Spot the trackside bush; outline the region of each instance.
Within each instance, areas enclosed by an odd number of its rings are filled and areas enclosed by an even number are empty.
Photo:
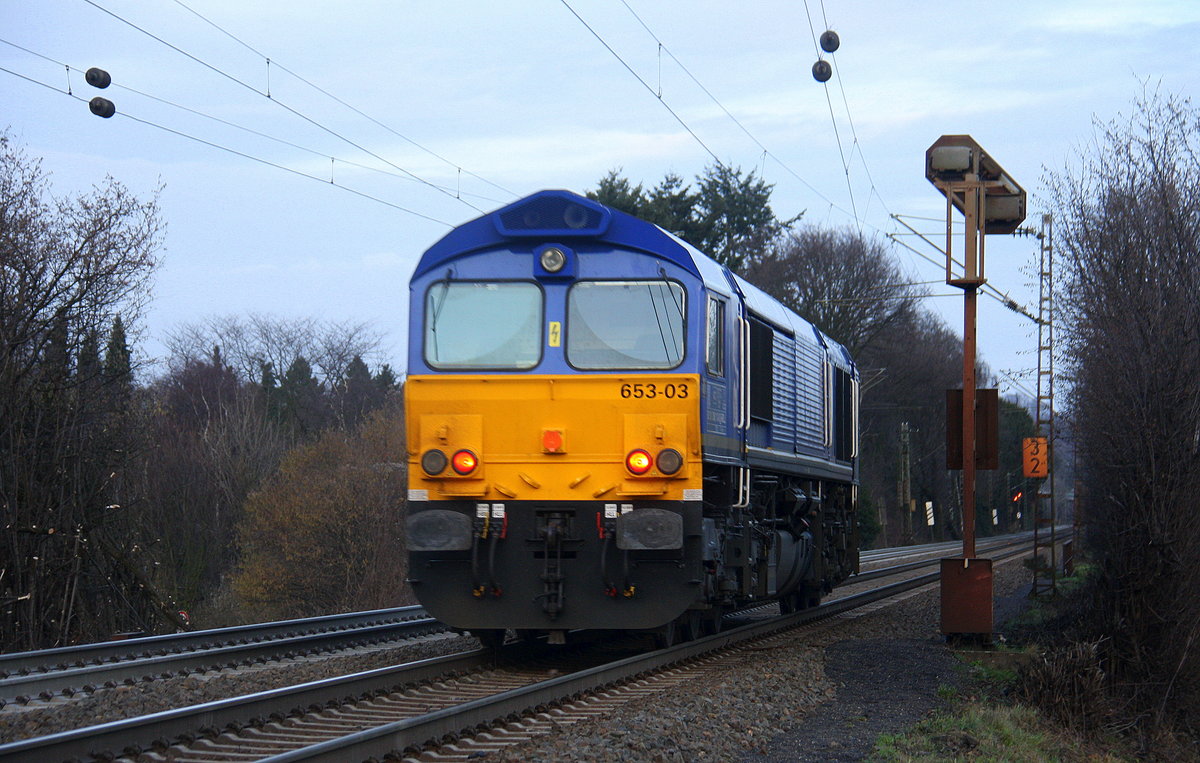
[[[406,563],[403,529],[405,475],[402,410],[397,401],[374,413],[356,434],[328,429],[315,443],[294,449],[284,459],[277,474],[248,498],[238,534],[242,561],[233,581],[235,594],[256,619],[290,618],[402,605],[414,601],[404,582]]]

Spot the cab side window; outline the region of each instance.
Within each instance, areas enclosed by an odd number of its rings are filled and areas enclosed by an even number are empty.
[[[709,374],[715,376],[724,376],[725,336],[725,302],[709,295],[707,303],[706,336],[706,368]]]

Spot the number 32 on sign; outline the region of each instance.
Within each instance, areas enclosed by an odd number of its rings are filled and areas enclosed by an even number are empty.
[[[1023,439],[1022,447],[1024,476],[1028,478],[1047,478],[1049,471],[1049,458],[1048,439],[1044,437],[1030,437]]]

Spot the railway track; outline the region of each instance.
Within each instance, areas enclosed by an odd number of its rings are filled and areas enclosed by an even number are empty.
[[[445,630],[439,623],[427,617],[420,606],[411,606],[140,638],[28,652],[0,655],[0,708],[11,702],[23,704],[91,694],[100,690],[215,669],[225,669],[318,654],[365,645],[410,639]],[[879,563],[898,558],[921,557],[944,552],[956,544],[947,543],[863,552],[864,563]],[[847,581],[852,584],[903,571],[900,567],[887,571],[865,571]],[[923,562],[910,562],[914,570]]]
[[[0,655],[0,708],[9,702],[23,703],[92,693],[98,690],[218,668],[229,668],[411,638],[446,630],[417,606],[404,607],[107,642],[29,652]]]
[[[199,705],[0,746],[0,761],[21,760],[90,759],[95,754],[128,754],[130,760],[208,761],[257,758],[271,761],[364,759],[454,739],[464,732],[490,726],[492,737],[528,735],[539,724],[563,722],[580,713],[598,712],[627,692],[644,690],[646,683],[681,680],[679,676],[726,663],[749,642],[877,602],[938,580],[936,571],[837,599],[817,608],[782,617],[756,619],[714,635],[650,653],[630,653],[613,658],[620,644],[573,650],[547,650],[523,644],[510,644],[498,653],[483,649]],[[867,573],[876,577],[912,572],[913,562]],[[1011,541],[1021,547],[1005,555],[993,554],[995,560],[1028,551],[1026,541]],[[529,717],[531,709],[547,707],[557,708]],[[494,726],[498,719],[526,719]],[[493,743],[484,735],[481,745]],[[170,747],[167,740],[183,740]]]

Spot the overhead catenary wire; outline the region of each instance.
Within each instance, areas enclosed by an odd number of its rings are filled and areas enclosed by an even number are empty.
[[[246,89],[268,100],[315,127],[411,177],[434,190],[455,199],[479,212],[483,210],[464,199],[421,177],[303,113],[267,93],[205,61],[145,29],[100,5],[94,0],[82,0],[86,3],[128,26]]]
[[[771,158],[807,188],[827,203],[834,204],[830,199],[772,152],[719,100],[661,40],[657,35],[625,0],[620,1],[639,24],[655,41],[659,47],[660,51],[664,52],[673,60],[688,77],[757,147],[763,151],[763,156]],[[660,87],[658,98],[662,97]]]
[[[764,159],[768,156],[784,171],[807,188],[834,209],[855,220],[860,233],[864,224],[880,233],[887,233],[870,222],[860,218],[857,212],[849,169],[849,164],[845,158],[839,135],[838,144],[844,170],[846,174],[852,209],[847,210],[832,200],[761,142],[691,71],[670,49],[626,0],[620,1],[642,28],[655,41],[659,50],[661,83],[661,53],[665,52],[687,77],[762,151]],[[855,129],[843,83],[839,73],[839,86],[854,140],[854,146],[857,151],[871,187],[871,195],[878,199],[886,211],[891,211],[875,185]],[[662,100],[661,84],[655,96]],[[832,112],[832,104],[827,93],[827,103]],[[816,37],[810,21],[815,46]],[[632,71],[631,67],[622,60],[623,64]],[[834,129],[837,130],[836,120],[833,120]]]
[[[665,103],[661,87],[661,55],[664,51],[680,68],[733,122],[744,133],[763,151],[764,156],[769,156],[830,205],[830,209],[836,209],[853,217],[860,233],[864,224],[879,232],[940,268],[944,266],[898,238],[895,232],[886,232],[859,217],[849,167],[842,144],[832,103],[832,98],[826,85],[826,98],[850,197],[852,210],[848,212],[836,204],[801,177],[769,151],[699,80],[670,50],[647,24],[625,0],[620,1],[639,24],[656,42],[659,52],[660,70],[658,91],[651,87],[566,1],[562,1],[572,13],[631,74],[682,123],[682,119]],[[848,122],[850,126],[854,149],[858,154],[871,187],[871,195],[879,199],[890,219],[900,222],[899,216],[894,214],[876,188],[859,141],[843,83],[839,75],[839,85]],[[984,293],[1015,312],[1031,317],[1014,299],[989,284],[985,284]],[[805,7],[814,46],[820,59],[821,53],[807,0]],[[952,297],[960,294],[929,294],[906,297],[912,299]],[[685,124],[685,129],[713,156],[712,150],[698,138],[695,132]],[[821,4],[822,17],[828,27],[823,0]],[[830,58],[836,63],[835,57],[831,54]]]
[[[675,110],[632,67],[584,18],[565,0],[559,0],[570,12],[624,67],[649,92],[654,96],[671,115],[720,167],[727,168],[717,155],[699,136]]]
[[[342,184],[313,175],[178,130],[120,111],[115,115],[147,126],[277,169],[322,183],[414,216],[452,228],[454,224],[397,204]],[[45,88],[82,103],[88,103],[88,99],[70,92],[64,91],[55,86],[1,66],[0,71]]]
[[[850,175],[849,167],[842,144],[841,138],[833,108],[832,101],[827,83],[822,83],[831,119],[832,126],[839,154],[843,167],[851,206],[856,226],[861,233],[862,224],[859,218]],[[804,0],[805,11],[817,56],[821,59],[821,50],[813,24],[807,0]]]
[[[174,0],[175,3],[264,60],[268,70],[268,97],[270,97],[269,89],[269,71],[271,64],[346,108],[418,149],[453,168],[459,173],[463,173],[516,198],[519,194],[455,163],[353,105],[338,96],[269,57],[251,45],[186,4],[180,0]]]
[[[890,216],[891,210],[885,199],[880,195],[876,186],[860,141],[858,137],[852,113],[846,93],[844,78],[837,62],[836,54],[830,53],[830,59],[835,73],[846,114],[846,118],[850,127],[854,148],[862,162],[863,170],[867,177],[870,187],[870,195],[876,197]],[[826,28],[831,29],[825,9],[824,0],[820,0],[822,19]]]
[[[1036,323],[1038,319],[1006,293],[1001,291],[985,281],[982,288],[982,293],[1000,303],[1005,307],[1030,319]],[[895,233],[887,235],[889,239],[902,246],[923,259],[941,268],[945,268],[945,261],[940,262],[904,241]],[[944,256],[945,252],[932,243],[926,236],[909,227],[911,231]],[[952,257],[951,262],[961,267],[962,263]],[[892,215],[892,218],[908,226],[896,215]]]
[[[292,148],[323,159],[327,158],[342,164],[399,179],[416,182],[409,175],[391,171],[329,154],[216,116],[169,100],[126,85],[113,83],[111,87],[120,89],[216,123]],[[83,69],[57,60],[8,40],[0,38],[0,42],[51,63],[65,67],[67,72],[85,73]],[[500,200],[469,192],[470,196],[494,203],[502,203]],[[74,95],[68,84],[67,95]]]

